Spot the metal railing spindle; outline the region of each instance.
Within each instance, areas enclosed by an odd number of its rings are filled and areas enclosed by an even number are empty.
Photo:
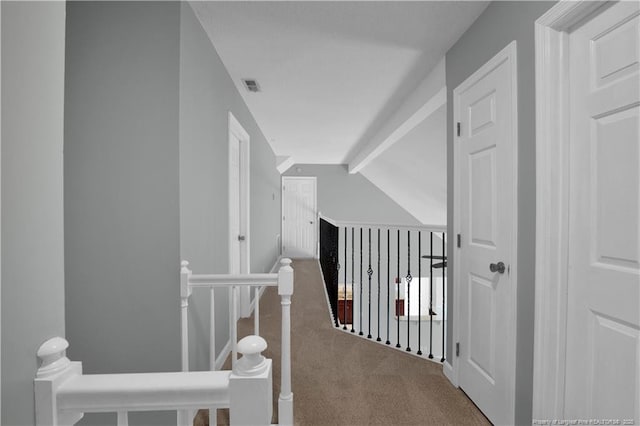
[[[400,278],[400,229],[397,232],[397,270],[396,281],[397,287],[396,298],[395,309],[397,328],[397,341],[396,348],[401,348],[400,341],[399,343],[400,335],[400,308],[399,304],[400,290],[400,283],[401,279]]]
[[[406,351],[411,353],[410,340],[410,284],[412,280],[410,269],[410,263],[411,259],[410,252],[411,254],[410,246],[411,236],[410,231],[407,231],[407,268],[408,268],[406,277],[407,283],[407,295],[406,293],[407,301],[407,311],[405,315],[407,319],[407,346]]]
[[[373,271],[371,267],[371,227],[368,230],[368,268],[367,272],[368,278],[368,333],[367,338],[371,340],[371,283]]]
[[[377,241],[377,252],[378,256],[377,261],[377,336],[376,341],[381,342],[380,333],[380,231],[379,227],[377,231],[378,236]]]
[[[445,234],[443,231],[442,236],[442,256],[443,260],[442,277],[442,315],[441,319],[442,325],[442,351],[441,362],[445,362],[445,314],[444,316],[445,310],[445,282],[446,260],[445,249],[446,251],[445,244]]]
[[[417,355],[422,355],[421,336],[421,320],[422,316],[421,303],[422,299],[421,298],[421,264],[422,260],[421,253],[421,231],[418,231],[418,348]]]
[[[360,286],[359,284],[360,289],[360,293],[359,316],[359,326],[360,330],[358,334],[361,336],[363,335],[362,326],[363,304],[363,246],[363,229],[364,228],[360,227]]]

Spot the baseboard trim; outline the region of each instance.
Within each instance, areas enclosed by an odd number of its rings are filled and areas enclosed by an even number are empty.
[[[334,327],[338,327],[336,325],[336,318],[334,318],[330,303],[330,302],[326,286],[326,283],[322,269],[319,259],[316,259],[321,275],[323,284],[323,288],[327,304],[328,312],[331,323]]]
[[[279,269],[282,256],[278,256],[278,257],[273,265],[270,270],[269,273],[276,273]],[[255,296],[251,301],[249,308],[249,316],[250,316],[254,313],[256,300]],[[258,295],[258,299],[260,299],[265,291],[267,287],[263,286],[262,286],[259,291]]]
[[[231,340],[229,339],[218,356],[215,361],[215,366],[216,370],[220,370],[224,364],[232,349]]]
[[[270,271],[270,273],[275,273],[279,269],[280,263],[283,257],[281,254],[280,256],[278,256]]]
[[[455,380],[455,376],[454,372],[453,367],[449,362],[447,359],[443,364],[443,372],[445,376],[454,386],[458,387],[457,382],[457,380]]]

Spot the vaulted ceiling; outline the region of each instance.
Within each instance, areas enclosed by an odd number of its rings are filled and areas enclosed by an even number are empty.
[[[296,163],[341,164],[351,161],[428,75],[449,49],[486,7],[488,2],[435,1],[372,1],[285,1],[277,2],[247,1],[196,1],[191,4],[236,85],[277,156],[291,156]],[[242,78],[257,79],[262,91],[258,93],[249,93],[242,84]]]

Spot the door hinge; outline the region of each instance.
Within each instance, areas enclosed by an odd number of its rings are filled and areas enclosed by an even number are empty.
[[[460,137],[461,135],[461,123],[459,122],[457,122],[457,136]]]
[[[283,189],[284,192],[286,190],[286,188],[283,184],[282,190]]]
[[[461,246],[461,234],[457,234],[457,247],[460,248]]]
[[[458,341],[456,344],[456,357],[459,357],[460,353],[460,344]]]
[[[282,220],[284,221],[285,220],[285,216],[283,216]]]

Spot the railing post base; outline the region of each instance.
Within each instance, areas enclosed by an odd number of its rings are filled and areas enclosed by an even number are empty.
[[[272,374],[272,361],[263,357],[261,353],[267,348],[266,340],[258,336],[247,336],[238,343],[238,350],[243,356],[236,364],[229,378],[230,414],[230,423],[234,425],[271,425],[273,405]]]
[[[230,423],[234,425],[271,425],[273,405],[272,374],[272,361],[265,358],[266,368],[258,375],[247,376],[239,375],[232,371],[229,379],[230,403],[229,414],[230,412]]]
[[[278,402],[278,424],[281,426],[293,426],[293,393],[291,393],[286,397],[280,396]]]
[[[43,343],[38,350],[37,355],[41,362],[34,381],[35,405],[35,426],[63,426],[76,424],[85,414],[78,412],[70,412],[60,413],[57,407],[57,392],[59,387],[71,377],[82,375],[82,364],[78,362],[71,362],[66,356],[66,350],[69,345],[65,338],[55,337]]]

